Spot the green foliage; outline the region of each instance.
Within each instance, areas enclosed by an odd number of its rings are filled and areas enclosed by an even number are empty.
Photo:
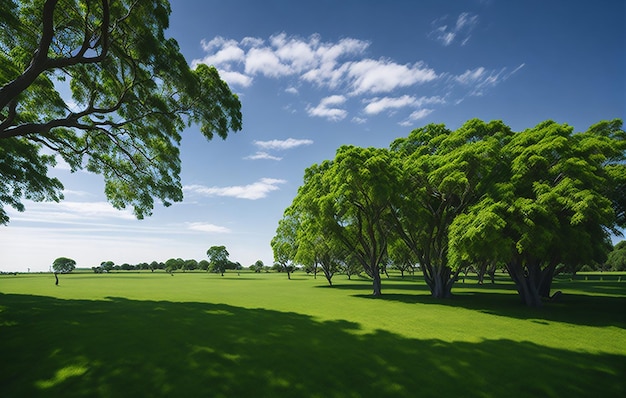
[[[211,246],[206,253],[209,258],[209,266],[208,271],[219,273],[223,276],[225,271],[229,268],[230,262],[228,258],[229,254],[225,246]]]
[[[286,211],[272,244],[277,262],[297,261],[309,266],[322,263],[321,254],[329,255],[328,263],[344,265],[353,260],[359,262],[368,276],[374,280],[374,294],[380,294],[380,267],[390,260],[395,263],[418,262],[432,295],[439,298],[450,297],[452,287],[460,271],[472,265],[481,276],[494,273],[499,263],[505,265],[524,303],[530,306],[541,306],[542,299],[549,298],[553,277],[563,271],[574,272],[584,264],[603,263],[610,248],[610,237],[624,222],[626,175],[626,135],[619,120],[601,122],[580,133],[574,133],[572,127],[548,121],[521,132],[514,132],[500,121],[484,122],[474,118],[453,132],[442,125],[431,124],[412,131],[407,137],[394,140],[389,150],[343,146],[338,149],[335,159],[312,166],[305,171],[304,182],[292,204]],[[405,260],[407,247],[415,260]],[[276,258],[278,247],[286,261]]]
[[[397,160],[403,173],[398,197],[394,205],[395,227],[401,238],[417,257],[433,296],[442,298],[451,296],[451,289],[463,262],[470,259],[456,252],[449,253],[451,224],[492,188],[494,179],[499,172],[499,148],[513,134],[509,128],[499,121],[487,123],[475,119],[469,121],[455,131],[450,131],[443,125],[429,125],[412,131],[408,137],[395,140],[390,147],[398,155]]]
[[[249,269],[255,272],[255,273],[259,273],[263,271],[265,268],[265,266],[262,260],[257,260],[254,264],[250,265]]]
[[[203,135],[210,140],[215,134],[225,139],[230,131],[241,130],[240,102],[212,66],[200,65],[194,70],[190,69],[174,39],[166,38],[170,8],[167,0],[98,2],[84,0],[46,1],[33,0],[16,3],[5,0],[1,4],[0,32],[0,144],[0,223],[6,224],[8,220],[4,204],[23,211],[22,198],[59,201],[63,187],[57,179],[48,176],[48,168],[56,162],[50,152],[66,161],[73,171],[83,169],[103,175],[106,197],[117,209],[132,206],[138,219],[150,215],[156,198],[166,206],[182,199],[179,151],[180,133],[186,125],[198,124]],[[61,98],[57,86],[70,88],[72,98]]]
[[[52,265],[52,268],[55,273],[70,273],[75,269],[76,265],[76,261],[72,259],[64,257],[60,257],[55,259]]]
[[[613,250],[609,253],[607,258],[606,265],[610,270],[615,271],[626,271],[626,241],[622,240],[614,246]]]
[[[338,149],[334,160],[311,166],[305,172],[304,182],[292,204],[286,211],[272,244],[276,257],[277,249],[287,246],[290,260],[298,260],[307,265],[320,264],[329,283],[333,275],[341,266],[342,260],[349,254],[373,280],[373,295],[381,295],[381,285],[379,268],[385,259],[391,219],[391,201],[396,189],[398,171],[392,161],[392,154],[385,149],[343,146]]]

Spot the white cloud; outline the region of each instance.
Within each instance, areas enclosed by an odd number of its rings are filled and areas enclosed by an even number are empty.
[[[433,110],[431,109],[421,109],[411,113],[411,115],[409,117],[410,120],[418,120],[424,118],[433,112]]]
[[[471,84],[475,82],[480,80],[485,74],[485,67],[479,67],[473,70],[467,70],[461,75],[455,77],[455,80],[463,84]]]
[[[506,80],[525,66],[525,64],[523,63],[509,73],[506,73],[507,68],[505,67],[498,70],[488,70],[483,67],[478,67],[471,70],[469,69],[460,75],[454,77],[454,80],[464,86],[468,87],[470,96],[479,96],[483,95],[486,89],[494,87],[501,82]]]
[[[414,104],[416,100],[414,96],[403,95],[403,96],[394,98],[390,97],[376,98],[372,99],[364,109],[365,113],[370,114],[377,114],[384,111],[388,109],[395,109],[410,106]]]
[[[388,60],[380,60],[367,59],[349,64],[347,74],[351,81],[351,85],[353,90],[353,94],[389,92],[397,88],[410,86],[431,81],[437,78],[437,75],[433,69],[428,68],[422,63],[418,63],[411,65],[401,65]]]
[[[202,41],[203,49],[210,53],[205,57],[191,61],[194,67],[201,63],[213,64],[227,82],[244,86],[251,83],[253,76],[258,75],[274,78],[297,75],[299,79],[330,88],[350,87],[354,94],[388,92],[398,87],[405,87],[434,80],[438,77],[434,70],[426,67],[421,61],[410,65],[401,65],[389,60],[357,59],[369,46],[369,42],[350,38],[344,38],[335,43],[322,42],[319,35],[313,35],[306,39],[282,33],[269,38],[269,44],[258,38],[246,38],[239,43],[219,37],[209,41]],[[338,118],[335,110],[333,118]]]
[[[249,50],[246,57],[245,66],[245,72],[249,74],[262,74],[268,77],[273,77],[275,78],[292,74],[294,73],[292,69],[288,65],[281,62],[281,60],[271,48],[266,47],[264,48],[254,48]]]
[[[446,100],[439,96],[425,97],[425,96],[418,98],[412,96],[404,95],[400,97],[391,97],[375,98],[371,99],[364,109],[365,113],[370,114],[377,114],[389,109],[397,109],[407,107],[421,107],[427,104],[444,104]]]
[[[451,26],[444,22],[448,20],[448,16],[446,16],[439,18],[432,22],[433,29],[428,36],[440,42],[445,46],[449,46],[456,40],[460,41],[461,46],[465,45],[469,40],[472,32],[478,23],[479,19],[477,15],[465,12],[460,14],[457,18],[456,22]]]
[[[425,109],[420,109],[415,111],[411,113],[407,119],[399,123],[401,125],[407,127],[412,125],[416,121],[424,118],[431,114],[434,110],[433,109],[429,109],[423,108]]]
[[[345,96],[339,95],[333,95],[322,99],[318,105],[314,107],[307,107],[307,111],[310,116],[314,116],[326,118],[332,121],[339,121],[343,119],[347,116],[347,110],[339,108],[334,106],[343,104],[346,100]]]
[[[136,218],[129,209],[116,210],[109,202],[85,202],[63,201],[58,203],[54,202],[39,202],[25,201],[26,211],[22,213],[8,209],[12,220],[19,220],[33,222],[49,222],[53,223],[68,222],[73,222],[83,220],[123,219],[132,220]]]
[[[499,70],[489,70],[481,66],[467,69],[464,73],[455,76],[445,71],[438,72],[420,60],[402,65],[389,58],[372,59],[367,57],[370,42],[347,37],[334,42],[324,42],[318,33],[305,38],[284,33],[279,33],[268,38],[246,37],[239,41],[217,37],[209,41],[203,40],[201,44],[206,53],[205,57],[192,60],[192,67],[202,63],[209,63],[215,66],[224,80],[232,85],[244,88],[250,87],[258,76],[287,81],[285,92],[296,95],[300,95],[300,88],[304,83],[315,85],[319,89],[326,89],[326,97],[317,106],[309,104],[306,109],[309,116],[326,118],[331,121],[343,120],[349,115],[344,105],[347,97],[380,96],[366,102],[364,114],[376,114],[405,107],[420,108],[426,105],[443,104],[446,98],[454,104],[458,100],[449,96],[459,86],[467,93],[460,96],[478,96],[519,70],[523,64],[508,74],[505,67]],[[456,43],[464,45],[479,22],[479,16],[466,12],[453,19],[445,16],[432,22],[433,29],[429,36],[445,45]],[[398,89],[410,89],[445,79],[447,92],[419,98],[408,95],[395,94]]]
[[[233,197],[242,199],[255,200],[265,198],[271,192],[279,189],[278,185],[286,183],[286,181],[281,179],[263,178],[258,181],[248,185],[240,186],[216,187],[207,187],[199,185],[191,185],[182,187],[184,191],[191,192],[207,196],[214,196]]]
[[[253,82],[253,78],[242,73],[234,71],[229,71],[217,69],[221,78],[225,81],[230,85],[237,85],[245,88],[250,86]]]
[[[74,196],[85,197],[94,196],[93,193],[86,191],[78,190],[74,190],[64,189],[63,191],[63,195],[66,196],[72,195]]]
[[[197,231],[213,233],[229,233],[232,231],[225,227],[212,224],[208,223],[196,222],[187,222],[185,224],[188,229],[193,231]]]
[[[259,151],[254,154],[255,155],[250,155],[244,158],[244,159],[249,160],[272,160],[279,161],[283,159],[280,157],[273,156],[266,152]]]
[[[305,145],[309,145],[313,144],[313,141],[309,139],[299,139],[289,138],[285,140],[254,141],[255,145],[263,149],[274,150],[283,150],[290,149],[301,146]]]
[[[232,62],[236,63],[245,62],[245,53],[235,40],[227,40],[220,37],[217,37],[209,42],[202,40],[201,45],[205,51],[210,52],[215,48],[220,48],[217,52],[211,53],[201,60],[196,60],[191,64],[194,68],[197,64],[202,63],[209,65],[219,65]]]

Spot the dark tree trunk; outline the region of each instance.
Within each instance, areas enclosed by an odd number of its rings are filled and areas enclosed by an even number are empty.
[[[372,295],[376,297],[382,296],[382,285],[380,275],[381,274],[377,272],[373,272],[373,291]]]
[[[439,298],[451,298],[452,296],[451,290],[455,280],[458,276],[460,270],[457,270],[453,275],[451,268],[446,266],[432,267],[431,266],[427,267],[423,267],[425,279],[430,289],[432,297]],[[430,268],[430,272],[426,271]]]
[[[551,264],[541,271],[541,277],[539,283],[539,293],[542,298],[550,298],[551,284],[555,274],[556,270],[556,264],[553,265]]]
[[[495,264],[489,271],[488,273],[490,277],[491,283],[494,284],[495,284],[495,273],[496,269],[495,268]]]
[[[540,267],[536,264],[524,266],[520,263],[515,261],[507,263],[507,269],[516,286],[518,292],[522,301],[526,306],[538,308],[542,306],[542,302],[539,290],[540,273],[541,273]]]
[[[54,273],[55,279],[55,285],[58,285],[59,284],[59,280],[56,272]]]

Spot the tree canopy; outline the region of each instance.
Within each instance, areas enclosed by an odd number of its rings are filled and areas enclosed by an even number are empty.
[[[213,67],[202,65],[191,71],[175,40],[164,35],[169,23],[170,6],[166,0],[133,1],[41,0],[14,1],[3,0],[1,4],[0,29],[0,223],[6,224],[9,220],[5,205],[24,211],[23,199],[58,201],[63,199],[61,182],[47,172],[61,158],[73,171],[84,169],[103,176],[106,196],[116,209],[132,206],[138,219],[150,215],[156,198],[166,206],[182,199],[179,150],[180,133],[187,125],[196,124],[209,141],[215,134],[225,139],[229,132],[241,130],[241,104]]]
[[[52,265],[52,268],[55,273],[69,273],[74,270],[76,265],[76,261],[70,258],[64,257],[60,257],[55,259]]]
[[[577,269],[584,264],[605,261],[611,248],[610,238],[625,226],[626,180],[626,136],[620,120],[604,121],[592,126],[585,132],[575,133],[570,126],[548,121],[520,132],[514,132],[501,121],[483,122],[474,118],[453,132],[443,125],[431,124],[412,131],[407,137],[395,140],[388,149],[341,146],[333,160],[309,167],[305,172],[304,182],[279,225],[280,241],[289,242],[290,260],[312,261],[316,252],[330,252],[340,244],[344,249],[339,264],[356,259],[373,282],[375,295],[381,294],[380,267],[390,261],[397,264],[418,262],[433,297],[448,298],[459,272],[472,265],[483,274],[501,264],[505,265],[524,303],[530,306],[540,306],[542,298],[549,297],[552,277],[566,269]],[[298,250],[308,255],[297,256]]]
[[[229,258],[228,260],[229,254],[225,246],[211,246],[206,253],[209,258],[209,266],[208,270],[219,273],[223,276],[230,263]]]

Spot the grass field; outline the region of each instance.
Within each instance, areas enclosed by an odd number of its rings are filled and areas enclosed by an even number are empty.
[[[370,298],[371,283],[365,279],[336,276],[331,289],[324,278],[295,273],[290,281],[282,274],[228,273],[224,276],[202,273],[178,273],[173,276],[162,273],[63,274],[57,287],[51,274],[0,276],[0,397],[406,397],[428,396],[449,397],[626,397],[626,276],[579,275],[575,281],[565,278],[556,280],[553,287],[564,295],[538,310],[522,306],[512,284],[504,276],[494,285],[477,285],[472,279],[454,286],[455,298],[442,302],[431,298],[421,278],[383,278],[383,298]]]

